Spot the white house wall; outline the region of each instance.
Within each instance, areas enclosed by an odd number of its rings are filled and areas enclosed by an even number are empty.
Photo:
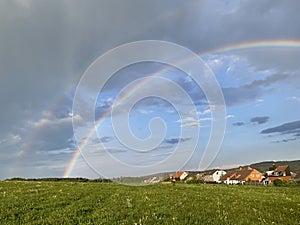
[[[222,170],[218,170],[214,173],[213,173],[212,177],[213,181],[218,182],[219,182],[221,177],[226,174],[226,172]]]

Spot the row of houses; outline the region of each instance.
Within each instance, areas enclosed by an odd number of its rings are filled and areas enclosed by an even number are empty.
[[[237,168],[239,169],[226,171],[217,169],[200,172],[192,171],[179,171],[173,174],[170,174],[170,180],[175,181],[182,181],[186,182],[192,179],[201,180],[207,183],[213,183],[236,184],[243,184],[251,182],[254,183],[266,184],[267,185],[272,183],[275,179],[287,180],[300,179],[300,174],[291,172],[288,165],[280,166],[276,167],[274,164],[265,174],[263,174],[257,170],[250,167],[251,166]],[[155,182],[158,182],[156,178]]]

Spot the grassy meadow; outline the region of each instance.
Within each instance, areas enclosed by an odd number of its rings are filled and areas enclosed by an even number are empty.
[[[113,183],[69,182],[44,182],[0,181],[0,224],[300,224],[300,188],[294,187],[267,187],[212,185],[207,184],[195,185],[178,184],[174,185],[164,184],[137,187],[120,185]]]

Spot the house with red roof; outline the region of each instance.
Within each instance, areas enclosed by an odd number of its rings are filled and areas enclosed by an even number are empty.
[[[220,178],[226,174],[226,171],[217,169],[212,169],[214,170],[210,170],[204,171],[205,172],[201,173],[201,176],[197,174],[197,179],[202,180],[207,183],[221,183]]]
[[[189,174],[189,172],[185,171],[178,171],[174,174],[171,174],[170,177],[171,180],[178,180],[182,181],[186,179]]]
[[[277,179],[286,180],[292,180],[292,178],[290,168],[288,165],[283,165],[281,166],[270,168],[272,170],[267,171],[267,176],[264,181],[265,184],[269,184],[273,182],[273,181]]]
[[[243,184],[250,181],[259,182],[262,180],[262,174],[258,171],[255,169],[250,168],[249,166],[245,168],[240,167],[239,169],[227,172],[225,175],[220,178],[220,180],[222,183],[229,184]]]

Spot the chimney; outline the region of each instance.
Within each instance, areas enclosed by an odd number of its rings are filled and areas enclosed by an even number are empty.
[[[244,168],[241,166],[240,165],[239,170],[242,170]]]

